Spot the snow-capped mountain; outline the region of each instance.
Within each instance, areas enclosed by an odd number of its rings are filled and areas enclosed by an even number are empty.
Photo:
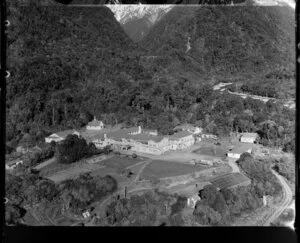
[[[116,19],[118,20],[130,38],[137,42],[139,41],[147,35],[149,31],[165,14],[171,10],[174,5],[144,5],[140,4],[136,5],[119,5],[117,4],[113,5],[105,5],[109,7],[114,14]]]
[[[145,17],[146,15],[151,23],[155,23],[159,17],[160,17],[169,11],[173,6],[174,5],[145,5],[141,4],[133,5],[121,5],[116,4],[112,5],[105,5],[110,8],[115,15],[115,17],[121,24],[125,24],[125,23],[135,19],[139,19]]]
[[[259,5],[267,6],[274,5],[287,5],[294,9],[296,4],[295,0],[255,0],[255,2]]]

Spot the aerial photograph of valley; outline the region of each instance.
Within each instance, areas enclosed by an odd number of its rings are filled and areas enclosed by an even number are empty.
[[[214,1],[200,0],[191,5],[162,4],[158,5],[137,4],[123,5],[116,1],[84,5],[76,0],[67,5],[50,0],[37,1],[15,0],[6,2],[7,32],[6,66],[11,75],[6,79],[5,130],[5,226],[153,226],[282,226],[294,229],[295,211],[295,129],[296,109],[295,0],[218,0]]]

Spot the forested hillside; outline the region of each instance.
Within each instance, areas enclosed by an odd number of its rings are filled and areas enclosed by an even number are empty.
[[[110,10],[106,7],[92,8],[68,7],[58,6],[44,7],[33,4],[29,7],[10,3],[8,11],[8,17],[12,24],[8,36],[8,69],[11,70],[12,75],[7,84],[7,106],[8,140],[19,131],[27,132],[35,127],[64,125],[78,126],[80,114],[88,110],[94,113],[96,108],[102,112],[102,106],[110,112],[112,107],[99,103],[89,102],[93,97],[89,96],[91,91],[100,99],[106,99],[109,95],[110,103],[115,102],[114,96],[120,95],[119,91],[111,92],[105,89],[126,86],[131,82],[147,74],[143,67],[139,66],[137,48],[124,32]]]
[[[264,103],[250,99],[245,100],[227,93],[221,94],[213,91],[212,84],[228,73],[229,77],[237,78],[243,75],[252,79],[265,71],[258,68],[278,65],[292,71],[290,63],[294,54],[290,50],[288,22],[282,22],[280,35],[274,25],[275,19],[270,19],[269,25],[255,20],[253,25],[245,19],[258,19],[269,15],[257,10],[238,9],[233,13],[228,10],[220,11],[215,8],[190,8],[188,13],[183,6],[171,14],[171,21],[167,14],[140,47],[132,42],[115,19],[112,12],[107,7],[87,8],[83,7],[43,6],[19,6],[9,2],[8,17],[12,25],[8,33],[8,67],[12,74],[7,84],[7,115],[6,134],[7,146],[15,148],[18,143],[35,144],[48,132],[84,126],[94,115],[103,120],[105,124],[114,124],[122,123],[158,129],[161,134],[170,134],[176,125],[187,122],[201,126],[208,132],[220,135],[227,135],[233,131],[246,132],[259,132],[262,142],[271,145],[282,146],[289,151],[294,149],[294,112],[272,102]],[[190,36],[191,49],[186,53],[186,44]],[[260,58],[258,52],[258,47],[264,52]],[[222,24],[231,27],[221,28]],[[256,36],[259,29],[261,37]]]
[[[149,33],[140,45],[148,47],[149,55],[169,57],[168,62],[164,62],[164,67],[173,75],[182,75],[199,82],[204,79],[210,81],[223,81],[227,79],[239,81],[246,83],[253,79],[258,83],[268,82],[270,86],[278,84],[278,92],[283,88],[288,92],[287,88],[292,89],[296,87],[289,84],[285,87],[281,84],[279,78],[274,77],[270,78],[270,73],[275,71],[289,73],[285,81],[290,84],[295,82],[295,53],[295,37],[294,12],[292,8],[271,6],[267,7],[251,6],[237,6],[233,7],[221,6],[216,7],[202,6],[179,6],[174,8],[168,13],[163,18]]]

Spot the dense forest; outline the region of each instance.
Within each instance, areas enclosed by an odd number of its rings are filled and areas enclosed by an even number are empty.
[[[13,26],[8,33],[8,66],[12,74],[7,83],[7,120],[6,129],[7,151],[11,151],[19,142],[35,144],[50,132],[70,128],[79,128],[91,120],[94,115],[103,120],[105,124],[141,125],[147,128],[157,128],[161,134],[169,134],[177,124],[187,122],[202,126],[206,132],[222,135],[228,135],[232,132],[259,132],[262,144],[284,147],[288,151],[294,151],[294,112],[271,101],[266,103],[250,99],[244,99],[225,93],[213,92],[212,85],[220,80],[220,75],[235,77],[243,74],[245,79],[253,79],[259,70],[271,65],[268,71],[276,65],[281,67],[277,71],[280,75],[283,64],[286,75],[292,75],[293,67],[291,63],[293,55],[290,48],[291,34],[288,25],[289,21],[278,22],[275,17],[282,17],[276,8],[271,8],[264,14],[257,8],[241,9],[237,7],[234,12],[219,8],[188,9],[193,14],[190,19],[183,13],[184,9],[171,10],[142,43],[136,44],[132,42],[115,19],[112,12],[106,7],[95,8],[51,6],[46,7],[33,4],[29,7],[9,2],[8,16]],[[186,29],[190,35],[192,45],[198,45],[185,55],[185,39],[182,29]],[[150,59],[149,54],[159,45],[162,47],[155,52],[162,57]],[[182,16],[181,22],[171,20],[177,15]],[[269,71],[263,75],[276,79],[276,75],[271,76]],[[217,25],[208,24],[220,17]],[[160,32],[162,28],[168,28],[164,35]],[[254,50],[255,46],[259,46],[261,54]],[[279,75],[283,84],[286,78]],[[249,24],[251,19],[255,19],[255,24]],[[222,24],[231,27],[223,29]],[[198,63],[204,59],[202,67]],[[270,45],[271,40],[278,44]]]
[[[26,173],[20,176],[9,174],[8,173],[5,179],[5,185],[6,197],[10,199],[6,205],[6,223],[15,225],[22,223],[22,219],[26,212],[26,207],[34,207],[38,203],[46,206],[47,204],[52,206],[56,204],[67,205],[72,213],[79,214],[94,202],[100,200],[106,196],[114,192],[118,187],[117,182],[114,178],[108,175],[104,177],[93,177],[88,173],[81,175],[77,178],[72,180],[70,179],[58,184],[56,184],[52,181],[31,173]]]
[[[163,17],[161,21],[152,28],[147,36],[142,40],[141,45],[146,47],[149,51],[149,55],[164,56],[172,57],[165,65],[165,68],[194,80],[196,82],[200,82],[200,80],[207,80],[210,82],[226,79],[245,79],[245,82],[252,80],[262,81],[269,73],[277,70],[281,72],[282,68],[286,68],[288,73],[293,76],[295,57],[295,37],[294,14],[293,10],[288,7],[281,7],[237,6],[233,8],[220,6],[216,7],[204,7],[186,6],[184,7],[176,7],[171,10]],[[274,77],[273,85],[278,80]]]

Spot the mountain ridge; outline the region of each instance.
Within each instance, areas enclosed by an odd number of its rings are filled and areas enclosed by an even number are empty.
[[[151,29],[149,33],[139,44],[148,48],[148,55],[169,56],[174,60],[165,66],[179,65],[184,73],[188,66],[202,71],[196,72],[204,77],[211,78],[215,76],[223,77],[232,75],[241,76],[252,75],[254,78],[259,72],[261,74],[285,67],[293,71],[295,67],[294,62],[295,54],[293,50],[295,38],[293,25],[294,21],[293,11],[287,7],[263,7],[255,6],[241,7],[237,6],[233,7],[192,7],[187,6],[183,7],[176,7],[169,11],[160,22]]]
[[[134,42],[138,42],[146,36],[151,28],[157,23],[158,23],[163,16],[174,7],[171,5],[143,5],[139,4],[137,5],[105,5],[110,8],[114,14],[116,19],[121,25],[127,34]]]

